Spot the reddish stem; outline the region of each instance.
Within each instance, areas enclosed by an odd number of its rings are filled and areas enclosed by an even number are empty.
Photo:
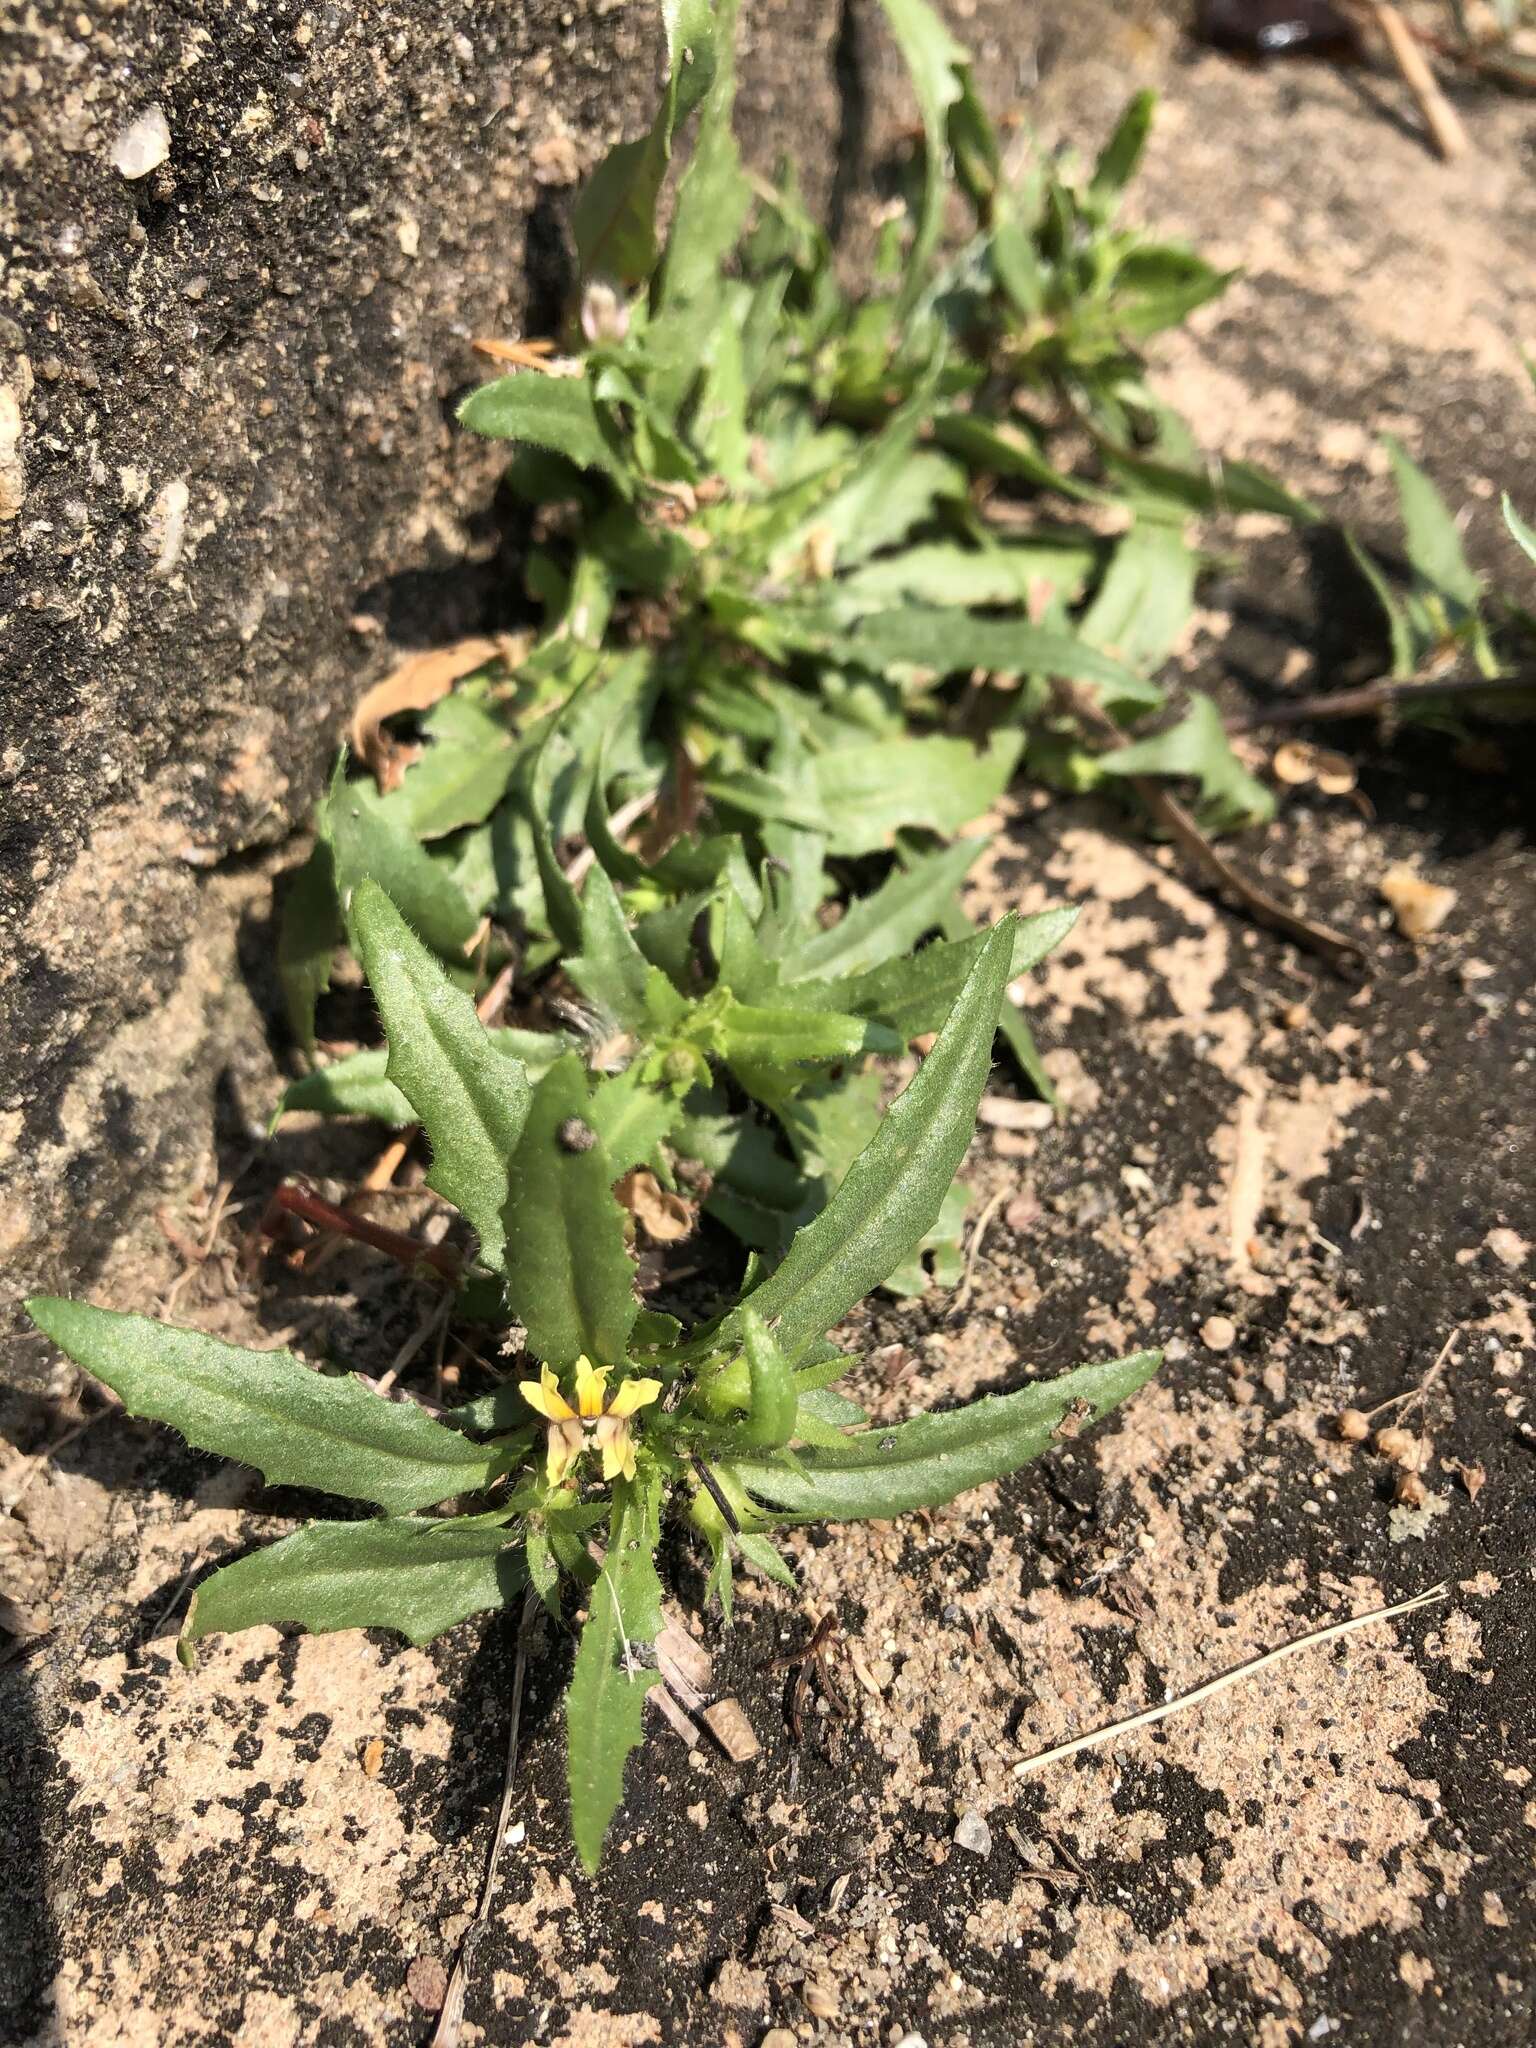
[[[284,1215],[295,1215],[321,1230],[367,1245],[412,1269],[425,1262],[451,1284],[457,1285],[461,1274],[460,1260],[449,1248],[427,1246],[408,1234],[390,1228],[356,1212],[337,1206],[304,1187],[287,1182],[274,1192],[260,1227],[260,1235],[275,1239]]]

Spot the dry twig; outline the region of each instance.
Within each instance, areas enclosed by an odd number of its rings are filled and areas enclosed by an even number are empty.
[[[1447,162],[1467,152],[1468,137],[1458,114],[1444,95],[1426,55],[1396,7],[1387,0],[1345,0],[1350,12],[1375,28],[1387,48],[1393,62],[1417,104],[1438,155]]]
[[[1511,674],[1492,677],[1461,676],[1406,678],[1378,678],[1360,685],[1246,709],[1224,721],[1228,733],[1241,734],[1260,729],[1377,716],[1386,719],[1403,706],[1441,700],[1474,699],[1473,708],[1482,708],[1476,700],[1525,697],[1536,699],[1536,681],[1530,674]]]
[[[526,1681],[529,1642],[540,1610],[537,1594],[530,1588],[525,1594],[519,1623],[512,1689],[511,1715],[502,1798],[476,1913],[463,1938],[453,1964],[439,2017],[428,2048],[456,2048],[461,2032],[469,1966],[488,1924],[495,1894],[499,1865],[507,1834],[513,1795],[522,1706]]]
[[[1402,1616],[1424,1605],[1449,1597],[1450,1587],[1442,1583],[1401,1602],[1347,1618],[1312,1631],[1234,1667],[1186,1693],[1034,1755],[1013,1767],[1013,1777],[1023,1778],[1051,1763],[1094,1747],[1188,1709],[1304,1648],[1319,1646],[1372,1623]]]
[[[1129,775],[1126,779],[1141,801],[1192,861],[1239,902],[1252,918],[1319,956],[1344,979],[1357,979],[1367,963],[1363,948],[1348,936],[1291,910],[1239,871],[1213,844],[1186,808],[1153,777]],[[1059,681],[1052,686],[1058,702],[1104,750],[1123,745],[1126,737],[1088,691]]]
[[[974,1288],[977,1264],[985,1235],[1007,1193],[1006,1189],[997,1192],[982,1209],[972,1232],[964,1273],[950,1306],[952,1313],[961,1313],[967,1305]]]

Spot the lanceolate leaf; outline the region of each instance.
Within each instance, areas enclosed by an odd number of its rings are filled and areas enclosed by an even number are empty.
[[[921,937],[941,923],[946,906],[953,901],[966,873],[984,849],[985,841],[961,838],[950,846],[913,860],[910,866],[896,870],[878,890],[851,903],[839,922],[803,941],[783,963],[785,980],[854,974],[906,956]]]
[[[962,940],[937,941],[904,960],[895,960],[847,980],[801,983],[783,991],[784,1000],[822,999],[853,1015],[879,1017],[903,1042],[940,1027],[989,941],[989,933],[979,931]],[[1008,981],[1029,970],[1057,945],[1077,919],[1076,906],[1064,906],[1017,921]]]
[[[609,1023],[635,1033],[643,1030],[647,1016],[645,994],[651,969],[632,937],[608,874],[596,863],[588,874],[581,899],[580,920],[581,952],[566,962],[566,970],[573,982]]]
[[[731,122],[734,99],[734,46],[738,0],[716,0],[716,71],[701,115],[697,139],[688,168],[680,181],[661,274],[658,297],[662,305],[718,292],[720,264],[733,246],[751,201],[751,188],[743,173]]]
[[[302,1111],[333,1115],[368,1116],[397,1129],[419,1121],[408,1099],[387,1076],[388,1048],[370,1047],[338,1059],[289,1084],[281,1098],[276,1116]],[[520,1064],[530,1082],[537,1081],[562,1052],[570,1049],[570,1040],[557,1034],[497,1027],[486,1032],[487,1041],[499,1056]]]
[[[619,1075],[598,1079],[590,1097],[589,1121],[606,1150],[608,1165],[617,1178],[649,1160],[681,1114],[681,1107],[669,1092],[645,1085],[639,1065],[633,1065]]]
[[[512,1312],[524,1323],[533,1355],[557,1368],[570,1366],[582,1354],[601,1366],[621,1362],[638,1307],[633,1292],[634,1267],[624,1248],[622,1214],[610,1190],[616,1174],[606,1146],[591,1122],[590,1087],[580,1059],[572,1053],[559,1059],[535,1089],[520,1144],[509,1168],[510,1193],[505,1212],[507,1293]]]
[[[183,1643],[263,1624],[294,1622],[316,1633],[354,1627],[389,1627],[420,1645],[478,1611],[508,1603],[522,1587],[526,1574],[520,1548],[510,1543],[503,1515],[433,1519],[402,1517],[346,1523],[311,1523],[287,1538],[215,1572],[195,1593],[182,1634]]]
[[[1405,608],[1399,600],[1379,565],[1353,532],[1345,527],[1344,538],[1351,555],[1381,607],[1387,628],[1392,676],[1405,680],[1415,672],[1416,662],[1415,636]]]
[[[1000,1004],[1011,969],[1015,920],[1004,919],[987,937],[933,1049],[819,1217],[797,1235],[784,1262],[747,1300],[774,1332],[779,1347],[793,1360],[886,1278],[931,1229],[973,1132],[976,1107],[985,1086]],[[726,1330],[740,1330],[740,1313],[727,1319]]]
[[[714,73],[716,28],[708,0],[662,0],[661,10],[666,34],[669,74],[663,101],[650,132],[643,138],[621,143],[611,150],[583,185],[572,211],[572,227],[584,277],[607,275],[633,286],[648,277],[656,262],[655,214],[676,131],[708,90]]]
[[[852,642],[859,655],[886,663],[911,664],[943,675],[977,667],[1007,674],[1041,674],[1103,684],[1111,697],[1125,701],[1160,702],[1159,694],[1123,664],[1071,634],[1033,625],[1028,620],[985,617],[960,610],[914,606],[867,617],[856,627]]]
[[[344,934],[337,896],[332,851],[325,836],[318,837],[310,856],[290,882],[283,901],[278,944],[278,970],[291,1030],[312,1061],[315,1056],[315,1006],[329,983],[334,952]]]
[[[1502,509],[1507,529],[1529,559],[1536,563],[1536,533],[1516,510],[1507,491],[1502,498]]]
[[[580,469],[598,469],[619,477],[618,465],[590,387],[584,377],[553,377],[537,371],[519,371],[483,385],[463,400],[458,412],[459,423],[486,436],[537,446],[564,456]]]
[[[1273,815],[1274,803],[1269,791],[1246,770],[1235,756],[1212,698],[1199,692],[1192,695],[1185,718],[1159,735],[1125,746],[1098,758],[1099,772],[1117,776],[1163,775],[1194,779],[1200,787],[1202,820],[1216,831],[1232,830],[1246,824],[1265,821]]]
[[[1408,558],[1415,572],[1430,587],[1469,609],[1475,609],[1481,593],[1481,581],[1468,562],[1457,522],[1436,487],[1392,435],[1382,436],[1392,462],[1403,520]]]
[[[1192,611],[1198,559],[1183,538],[1179,525],[1164,519],[1143,518],[1118,542],[1102,584],[1080,625],[1085,639],[1140,671],[1155,670],[1169,656]],[[1107,702],[1115,702],[1113,686],[1103,693]]]
[[[946,112],[962,98],[968,53],[957,43],[927,0],[881,0],[912,81],[924,130],[924,188],[913,244],[906,260],[906,279],[898,304],[899,319],[904,320],[925,289],[942,225],[945,186]]]
[[[1048,1449],[1062,1436],[1073,1435],[1135,1392],[1155,1372],[1162,1354],[1152,1351],[1077,1370],[1006,1396],[985,1399],[948,1413],[923,1415],[893,1429],[872,1429],[837,1446],[809,1447],[800,1452],[797,1470],[764,1461],[733,1460],[733,1474],[752,1494],[782,1511],[784,1520],[887,1518],[919,1507],[945,1503],[968,1489],[1005,1475]]]
[[[1128,103],[1097,161],[1090,184],[1090,192],[1099,199],[1112,199],[1123,189],[1133,175],[1144,151],[1156,103],[1156,95],[1147,89],[1135,94]]]
[[[718,1027],[718,1042],[722,1054],[728,1061],[753,1063],[765,1060],[781,1066],[803,1061],[838,1061],[869,1053],[900,1051],[902,1041],[889,1030],[865,1016],[840,1015],[833,1010],[756,1007],[730,1001],[722,1014]]]
[[[355,947],[374,994],[388,1036],[387,1077],[400,1088],[425,1130],[434,1155],[427,1184],[461,1211],[478,1235],[481,1261],[493,1272],[501,1267],[503,1247],[502,1212],[507,1202],[509,1164],[521,1137],[531,1091],[523,1067],[494,1048],[470,998],[452,985],[376,883],[364,882],[353,894],[350,918]]]
[[[370,781],[342,782],[339,774],[324,805],[324,823],[333,847],[337,890],[344,908],[356,886],[367,878],[378,883],[421,939],[447,958],[461,953],[478,928],[478,916],[461,891],[411,833],[399,804],[380,796]]]
[[[830,851],[855,855],[887,848],[898,831],[919,828],[949,834],[982,815],[1007,786],[1020,752],[1018,734],[996,733],[984,750],[945,736],[871,741],[815,755],[799,770],[781,777],[753,770],[710,782],[711,794],[749,814],[827,832]]]
[[[297,1485],[378,1504],[391,1514],[409,1513],[453,1496],[482,1490],[505,1468],[498,1448],[478,1445],[435,1422],[413,1403],[393,1403],[372,1393],[353,1377],[324,1377],[285,1351],[250,1352],[194,1331],[55,1298],[37,1297],[27,1304],[32,1320],[72,1359],[117,1392],[129,1414],[169,1423],[195,1446],[256,1467],[270,1485]]]
[[[606,1829],[621,1800],[626,1759],[641,1740],[644,1697],[658,1673],[643,1668],[636,1653],[655,1638],[660,1626],[660,1590],[653,1565],[659,1488],[643,1480],[616,1483],[607,1559],[593,1586],[566,1704],[572,1832],[584,1866],[590,1875],[597,1870]]]

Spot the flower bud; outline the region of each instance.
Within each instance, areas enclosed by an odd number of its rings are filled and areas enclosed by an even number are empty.
[[[1399,1473],[1395,1482],[1394,1497],[1399,1504],[1411,1507],[1421,1507],[1428,1498],[1428,1491],[1423,1480],[1415,1470],[1404,1470]]]
[[[1370,1434],[1370,1426],[1368,1418],[1363,1412],[1355,1408],[1345,1408],[1336,1419],[1337,1433],[1340,1439],[1349,1443],[1358,1443],[1366,1441]]]
[[[1376,1430],[1374,1446],[1378,1453],[1392,1462],[1406,1468],[1411,1467],[1418,1462],[1419,1441],[1413,1432],[1399,1425],[1390,1425]]]
[[[628,305],[612,282],[596,276],[586,283],[582,292],[579,315],[580,328],[589,344],[616,343],[623,341],[629,331],[630,317]]]

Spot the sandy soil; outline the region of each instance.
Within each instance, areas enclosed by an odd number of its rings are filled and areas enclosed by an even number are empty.
[[[965,1311],[877,1302],[846,1330],[879,1420],[1147,1342],[1167,1347],[1165,1372],[1114,1425],[1013,1480],[904,1523],[796,1538],[802,1598],[749,1586],[731,1634],[682,1601],[763,1743],[744,1767],[653,1728],[599,1882],[583,1882],[565,1840],[557,1699],[571,1645],[547,1632],[533,1660],[513,1845],[467,1998],[466,2043],[925,2043],[1528,2042],[1536,2019],[1532,1323],[1536,932],[1529,745],[1502,738],[1496,761],[1353,730],[1365,802],[1300,793],[1242,858],[1371,946],[1377,972],[1360,988],[1339,982],[1192,889],[1172,858],[1095,805],[1028,801],[1010,809],[978,889],[985,905],[1081,901],[1083,918],[1026,998],[1070,1114],[1052,1130],[985,1130],[971,1156],[977,1195],[1002,1194]],[[10,2038],[31,2044],[422,2042],[475,1897],[500,1789],[513,1649],[510,1619],[469,1625],[422,1653],[381,1637],[216,1639],[192,1678],[170,1652],[190,1578],[303,1510],[145,1427],[101,1419],[67,1442],[69,1379],[0,1406],[13,1446],[0,1539],[8,1623],[48,1632],[0,1669],[0,1828],[9,1870],[0,1987]],[[1527,488],[1532,411],[1511,343],[1529,323],[1530,109],[1474,100],[1475,159],[1448,171],[1430,162],[1377,85],[1311,69],[1257,74],[1182,52],[1155,13],[1062,56],[1040,89],[1044,125],[1102,126],[1129,73],[1162,77],[1170,100],[1141,202],[1248,276],[1166,359],[1165,384],[1210,445],[1261,457],[1369,525],[1387,512],[1372,436],[1397,427],[1469,512],[1473,552],[1505,574],[1492,492]],[[296,1165],[343,1179],[369,1145],[298,1126],[252,1157],[277,1074],[232,1082],[206,1161],[166,1220],[197,1240],[219,1181],[245,1169],[207,1261],[189,1264],[166,1238],[127,1245],[94,1297],[379,1371],[420,1324],[421,1301],[362,1257],[252,1282],[234,1250],[266,1187]],[[1373,625],[1329,548],[1258,532],[1208,590],[1187,665],[1225,690],[1309,687],[1370,647]],[[1020,1770],[1038,1750],[1176,1693],[1316,1625],[1444,1582],[1446,1601],[1273,1666],[1205,1706],[1038,1773]],[[1386,1464],[1337,1440],[1330,1418],[1414,1387],[1454,1331],[1456,1352],[1424,1401],[1426,1508],[1396,1509]],[[793,1746],[775,1656],[831,1612],[854,1724],[820,1712]],[[1417,949],[1396,932],[1378,884],[1402,860],[1457,893],[1444,931]],[[242,952],[262,989],[263,913],[253,910]]]

